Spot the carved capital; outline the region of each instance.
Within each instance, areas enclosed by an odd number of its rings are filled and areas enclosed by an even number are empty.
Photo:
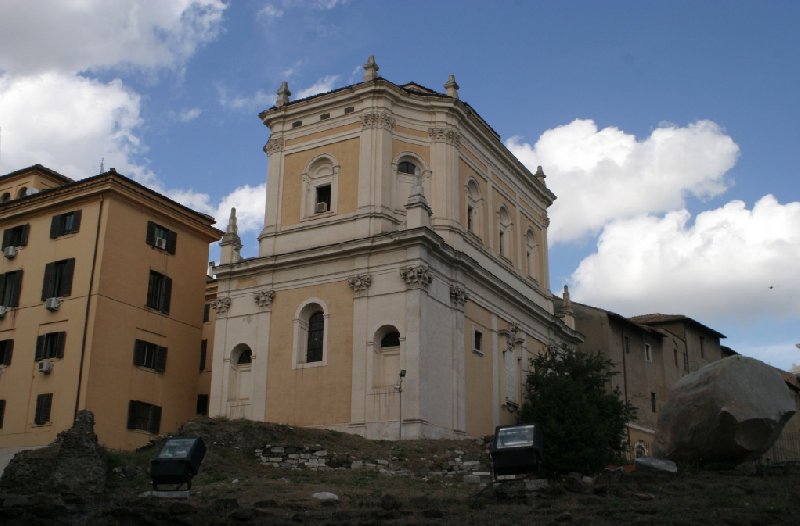
[[[389,112],[379,112],[363,113],[361,121],[362,129],[367,128],[383,128],[391,130],[395,125],[395,120]]]
[[[229,309],[231,304],[231,300],[230,297],[223,297],[217,298],[211,303],[212,308],[214,308],[217,314],[222,314],[226,313]]]
[[[468,300],[468,295],[464,289],[453,284],[450,288],[450,298],[451,302],[454,306],[462,308]]]
[[[402,278],[409,287],[422,287],[427,288],[432,281],[432,274],[428,266],[423,264],[401,268],[400,273]]]
[[[284,147],[284,139],[281,137],[271,137],[265,145],[263,149],[266,154],[269,155],[282,151]]]
[[[254,300],[257,306],[262,308],[266,308],[270,306],[276,293],[272,290],[262,290],[254,293]]]
[[[363,293],[370,287],[372,283],[372,279],[371,274],[364,274],[356,275],[348,278],[347,282],[354,294],[358,294]]]
[[[427,129],[429,136],[433,142],[444,142],[458,147],[460,144],[460,134],[456,129],[448,127],[435,127]]]

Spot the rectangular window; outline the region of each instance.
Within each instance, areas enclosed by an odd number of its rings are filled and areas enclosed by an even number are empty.
[[[18,247],[27,245],[29,226],[30,225],[26,224],[3,230],[2,250],[9,246],[13,246]]]
[[[36,425],[43,425],[50,422],[50,416],[53,396],[52,392],[47,394],[41,394],[37,396],[34,423]]]
[[[69,296],[71,293],[75,262],[75,258],[71,258],[54,262],[48,263],[45,268],[41,298],[42,302],[52,297],[58,297]]]
[[[501,256],[505,256],[505,233],[502,229],[499,232],[499,253]]]
[[[628,336],[624,336],[623,340],[624,348],[625,353],[628,354],[630,353],[630,339]]]
[[[324,113],[320,115],[320,120],[326,120],[330,118],[330,113]]]
[[[211,305],[207,302],[204,306],[203,317],[203,322],[205,323],[210,321],[210,309]]]
[[[689,357],[688,350],[685,350],[683,356],[684,367],[684,371],[688,373],[689,371]]]
[[[475,330],[473,338],[473,351],[483,356],[483,352],[482,343],[483,335],[481,331]]]
[[[15,307],[19,305],[19,301],[23,272],[21,269],[16,271],[7,272],[4,274],[0,274],[0,306],[11,307]]]
[[[37,338],[35,354],[35,361],[53,358],[63,358],[64,354],[66,332],[50,332],[39,336]]]
[[[157,310],[165,314],[169,314],[172,281],[169,277],[154,271],[150,272],[147,296],[147,307]]]
[[[148,220],[147,224],[146,243],[155,248],[166,251],[171,254],[176,254],[177,233],[153,222]]]
[[[301,126],[302,126],[302,121],[298,120],[299,121],[294,121],[292,124],[292,128],[297,128]]]
[[[151,433],[159,433],[162,408],[158,406],[139,401],[130,400],[129,405],[127,428],[147,431]]]
[[[137,339],[134,346],[134,365],[151,369],[160,372],[165,372],[167,357],[167,348],[159,346],[156,344]]]
[[[80,227],[81,217],[81,210],[77,210],[54,216],[53,216],[51,221],[50,238],[53,239],[65,235],[78,232]]]
[[[326,212],[331,210],[331,185],[327,184],[316,187],[316,191],[315,212],[318,213]]]
[[[679,366],[678,355],[678,350],[676,346],[673,350],[674,358],[674,364],[677,368]]]
[[[651,393],[651,410],[653,413],[657,412],[656,405],[656,393],[652,392]]]
[[[7,339],[5,340],[0,340],[0,365],[10,366],[14,347],[14,339]]]
[[[350,107],[345,107],[344,112],[344,114],[349,114],[354,112],[354,107],[352,106],[348,106]]]
[[[198,394],[197,398],[196,411],[196,415],[206,416],[208,415],[209,399],[209,394]]]
[[[467,210],[467,230],[470,232],[474,232],[473,217],[474,211],[473,206],[469,203]]]
[[[0,400],[0,429],[4,428],[3,427],[4,417],[4,413],[6,404],[6,400]]]
[[[199,370],[204,371],[206,367],[206,363],[207,349],[208,340],[202,338],[200,348],[200,355]]]
[[[653,361],[652,352],[652,348],[650,344],[645,343],[644,346],[645,359],[648,363]]]

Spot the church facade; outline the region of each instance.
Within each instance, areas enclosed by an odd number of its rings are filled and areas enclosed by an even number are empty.
[[[292,102],[286,82],[279,89],[276,105],[259,115],[271,133],[264,149],[268,156],[267,202],[257,257],[242,259],[234,211],[223,239],[221,262],[214,270],[217,276],[210,415],[335,429],[374,438],[432,438],[490,434],[496,425],[513,422],[520,405],[529,358],[549,346],[578,343],[580,336],[555,314],[548,287],[547,210],[556,197],[547,189],[541,168],[533,175],[503,145],[498,134],[470,106],[459,99],[457,82],[451,75],[442,94],[414,83],[397,85],[379,76],[377,63],[370,57],[361,83]]]

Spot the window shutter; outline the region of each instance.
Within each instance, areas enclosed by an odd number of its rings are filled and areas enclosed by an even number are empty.
[[[148,431],[155,434],[159,432],[162,409],[159,406],[151,405],[150,410],[148,425]]]
[[[149,277],[146,304],[149,307],[154,308],[158,308],[158,296],[157,298],[158,288],[157,286],[158,282],[158,275],[151,271]]]
[[[153,246],[155,245],[155,232],[156,224],[152,221],[148,221],[147,223],[146,242],[148,245]]]
[[[137,339],[135,341],[133,362],[135,366],[140,366],[144,365],[145,349],[145,342],[141,340]]]
[[[52,217],[50,231],[50,238],[53,239],[57,238],[61,234],[62,220],[62,215],[57,215]]]
[[[37,338],[35,353],[35,361],[39,361],[44,359],[45,339],[45,335],[39,335]]]
[[[69,296],[71,293],[73,276],[74,272],[75,262],[75,258],[71,258],[67,260],[63,268],[63,272],[61,282],[61,290],[57,292],[59,296]]]
[[[11,340],[7,340],[6,347],[6,354],[4,362],[5,365],[10,365],[11,363],[14,347],[14,341],[12,338]]]
[[[4,400],[0,400],[0,429],[2,429],[3,425],[5,407],[6,401]]]
[[[55,358],[64,358],[65,342],[66,333],[64,332],[57,332],[56,335],[56,347]]]
[[[4,249],[9,246],[10,246],[11,242],[11,239],[13,231],[12,229],[5,229],[3,233],[2,249]]]
[[[174,255],[176,252],[177,237],[177,233],[173,231],[169,230],[167,233],[167,250],[169,253]]]
[[[48,263],[45,268],[41,298],[44,302],[47,298],[55,296],[54,289],[55,267],[55,263]]]
[[[23,270],[19,270],[12,273],[12,278],[8,281],[7,286],[10,287],[10,295],[9,293],[10,301],[10,306],[15,307],[19,305],[19,301],[21,290],[21,286],[23,274]]]
[[[30,226],[29,224],[24,224],[26,225],[22,225],[19,243],[20,246],[27,246],[28,238],[28,237]]]
[[[3,303],[5,296],[5,290],[7,283],[10,287],[10,277],[6,274],[0,274],[0,305],[9,306],[12,305],[6,305]]]
[[[167,358],[167,347],[159,347],[157,348],[155,369],[160,372],[164,372],[165,370]]]
[[[127,429],[135,429],[135,421],[136,401],[129,401],[128,416],[127,425]]]
[[[161,311],[166,314],[169,314],[170,310],[171,295],[172,279],[164,275],[163,279],[162,296]]]
[[[74,217],[73,220],[73,227],[71,231],[72,232],[78,232],[80,227],[82,212],[81,210],[77,210],[73,212]]]

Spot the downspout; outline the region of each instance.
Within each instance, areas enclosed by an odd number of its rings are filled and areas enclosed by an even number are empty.
[[[92,292],[97,262],[99,239],[101,228],[101,221],[103,220],[104,200],[103,194],[100,197],[100,206],[98,216],[93,253],[92,266],[90,276],[89,289],[87,295],[84,319],[84,325],[82,337],[81,350],[78,380],[74,413],[76,419],[80,408],[80,396],[82,384],[84,363],[86,353],[87,339]]]

